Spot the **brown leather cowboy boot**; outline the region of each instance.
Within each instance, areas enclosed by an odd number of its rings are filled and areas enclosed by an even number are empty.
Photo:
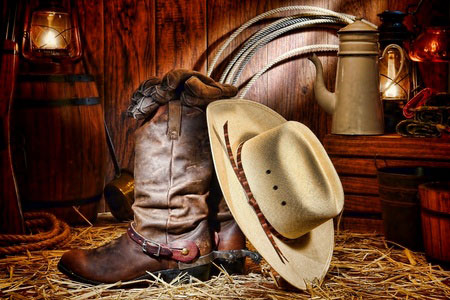
[[[235,250],[239,251],[246,248],[246,238],[235,221],[224,199],[216,178],[214,177],[211,185],[210,218],[210,226],[214,234],[215,250],[223,252],[232,252]],[[232,260],[224,258],[217,258],[214,262],[219,266],[223,267],[229,274],[242,273],[244,272],[244,266],[245,258],[242,257]],[[217,273],[220,270],[212,269],[213,273]]]
[[[106,245],[96,249],[84,250],[71,250],[63,255],[58,265],[61,271],[76,280],[93,284],[154,278],[149,272],[157,276],[161,276],[163,280],[170,281],[181,273],[186,273],[201,279],[208,279],[209,264],[197,265],[191,268],[189,264],[196,261],[198,257],[209,253],[213,248],[207,221],[208,213],[207,199],[213,170],[206,128],[205,112],[198,108],[181,105],[179,101],[171,101],[168,105],[160,106],[152,118],[137,130],[135,148],[135,201],[133,208],[135,217],[126,234]]]

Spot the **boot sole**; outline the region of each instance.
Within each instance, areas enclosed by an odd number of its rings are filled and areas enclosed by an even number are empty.
[[[170,269],[152,272],[155,277],[157,277],[166,282],[171,282],[177,278],[176,284],[182,284],[192,282],[191,277],[194,277],[202,281],[210,280],[211,268],[209,263],[205,265],[198,266],[182,270],[176,269]],[[92,280],[88,279],[77,274],[66,268],[60,261],[57,266],[59,270],[70,278],[76,281],[93,285],[105,284],[105,283]],[[136,278],[122,283],[118,288],[124,287],[125,286],[129,288],[144,285],[145,287],[145,283],[137,283],[134,281],[144,280],[148,280],[155,281],[155,278],[151,274],[146,274]]]

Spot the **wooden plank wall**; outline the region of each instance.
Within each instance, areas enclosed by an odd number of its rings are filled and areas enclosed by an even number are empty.
[[[80,16],[80,25],[83,39],[86,70],[95,76],[102,96],[106,121],[110,129],[120,163],[124,168],[133,169],[133,133],[140,123],[125,116],[131,93],[138,87],[139,83],[151,76],[162,76],[172,68],[187,68],[205,72],[208,64],[226,38],[243,23],[256,15],[277,7],[292,5],[314,5],[363,17],[379,25],[377,14],[387,9],[404,11],[408,3],[416,3],[416,0],[341,0],[337,1],[317,0],[260,0],[107,0],[72,0]],[[321,138],[328,132],[330,120],[313,100],[312,85],[315,72],[311,63],[304,58],[300,58],[277,66],[261,77],[248,94],[246,98],[266,104],[288,119],[302,122],[308,126]],[[259,51],[248,65],[241,78],[240,84],[271,60],[291,49],[305,45],[318,43],[337,44],[336,31],[323,29],[298,31],[281,37]],[[239,36],[222,55],[219,66],[213,74],[216,80],[228,57],[248,36],[263,25],[255,25]],[[321,59],[324,65],[327,86],[333,89],[337,58],[332,55],[322,55]],[[109,182],[114,176],[112,164],[109,160],[108,173],[105,181]],[[428,8],[424,5],[425,16]]]

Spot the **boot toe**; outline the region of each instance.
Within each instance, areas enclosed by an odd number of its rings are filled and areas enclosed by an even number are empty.
[[[75,249],[67,252],[63,254],[58,264],[58,269],[64,274],[68,276],[68,277],[77,281],[92,284],[97,284],[102,283],[89,276],[94,274],[91,269],[89,264],[82,263],[86,261],[86,250]]]
[[[127,233],[118,238],[96,249],[78,250],[71,250],[65,253],[61,258],[58,267],[60,271],[72,279],[89,284],[114,283],[120,281],[125,282],[140,279],[149,272],[168,269],[176,266],[175,262],[171,263],[166,259],[158,259],[152,258],[143,252],[141,247],[129,238]]]

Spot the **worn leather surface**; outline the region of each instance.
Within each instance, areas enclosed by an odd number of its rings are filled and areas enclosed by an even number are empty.
[[[206,200],[209,194],[209,187],[213,170],[204,112],[198,108],[182,107],[181,133],[177,140],[170,140],[166,134],[168,121],[167,106],[161,106],[154,118],[141,127],[136,131],[135,162],[135,202],[132,207],[135,214],[136,231],[143,235],[164,243],[170,243],[172,239],[183,238],[184,234],[196,228],[200,222],[207,219],[208,211]]]
[[[180,240],[194,240],[200,251],[199,255],[204,255],[212,251],[212,242],[207,220],[208,212],[207,200],[213,170],[204,111],[198,108],[182,106],[181,133],[176,141],[167,136],[168,116],[168,104],[159,107],[155,115],[135,132],[135,201],[133,205],[135,230],[141,235],[151,240],[167,244]],[[111,282],[132,280],[153,271],[177,268],[176,261],[152,257],[144,253],[139,245],[126,235],[100,248],[89,250],[73,250],[64,254],[60,262],[63,269],[85,280],[96,282]]]
[[[134,280],[147,275],[147,272],[152,272],[177,268],[177,262],[170,259],[153,257],[143,252],[141,247],[128,236],[128,234],[124,234],[119,238],[99,248],[86,250],[82,249],[76,249],[66,252],[61,258],[60,263],[64,268],[76,275],[71,277],[80,281],[87,281],[91,283],[113,283],[119,281],[124,282]],[[209,239],[208,228],[206,222],[201,222],[195,230],[185,235],[188,238],[199,244],[204,244],[203,241]],[[204,247],[202,251],[208,251]]]
[[[144,237],[160,243],[169,244],[182,240],[193,240],[199,249],[199,256],[210,253],[213,247],[210,227],[208,223],[209,209],[207,202],[213,170],[204,109],[207,104],[215,100],[235,96],[238,90],[230,85],[223,85],[198,72],[181,69],[169,71],[162,79],[152,77],[142,83],[132,96],[128,115],[138,119],[145,119],[145,123],[135,132],[135,201],[133,205],[135,230]],[[83,280],[91,283],[125,281],[136,279],[150,272],[177,268],[176,261],[169,259],[152,257],[142,251],[142,248],[125,233],[122,237],[100,248],[88,250],[73,250],[64,254],[60,261],[60,269],[77,280]],[[245,247],[245,239],[233,219],[220,193],[219,187],[219,195],[208,201],[214,201],[216,208],[214,212],[216,228],[222,240],[215,245],[217,250],[240,249]],[[177,120],[171,120],[169,129],[169,102],[177,101],[181,101],[181,126],[178,125],[179,119],[178,110],[172,109],[172,115],[177,115]]]
[[[209,202],[211,212],[209,220],[211,229],[214,233],[215,241],[215,249],[220,251],[246,249],[246,238],[235,221],[230,211],[222,194],[216,177],[214,175],[210,189],[211,192]]]
[[[144,237],[135,231],[133,224],[131,222],[127,230],[128,236],[141,247],[143,251],[149,255],[164,258],[170,258],[170,259],[185,263],[189,263],[195,261],[199,256],[199,250],[196,244],[193,240],[176,240],[172,243],[166,244],[155,241]]]
[[[216,247],[216,249],[220,251],[233,250],[246,249],[246,239],[244,235],[235,221],[233,217],[232,219],[225,221],[220,222],[220,225],[218,233],[218,241]]]
[[[226,98],[232,97],[237,94],[237,88],[231,85],[217,82],[199,72],[183,69],[174,69],[169,72],[161,79],[152,77],[142,83],[134,93],[131,100],[131,103],[127,111],[128,115],[137,119],[142,119],[152,114],[158,107],[176,99],[180,99],[183,104],[189,106],[195,106],[204,108],[213,101]]]

